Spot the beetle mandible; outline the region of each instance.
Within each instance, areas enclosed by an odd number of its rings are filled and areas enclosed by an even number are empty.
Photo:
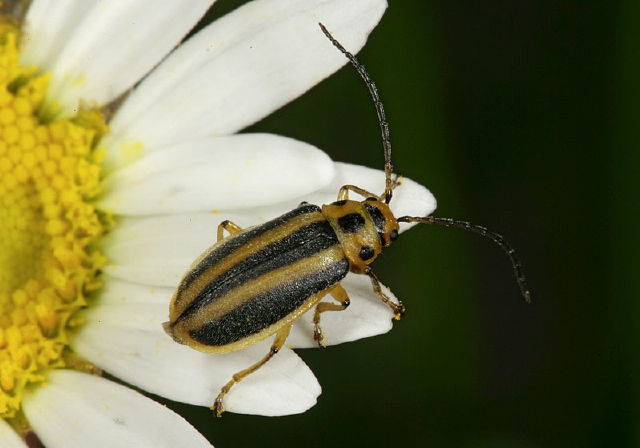
[[[217,418],[224,412],[223,399],[233,386],[268,362],[283,346],[295,321],[313,307],[314,339],[320,347],[324,347],[324,337],[320,324],[322,312],[346,310],[350,303],[348,295],[340,283],[349,272],[368,276],[377,296],[391,308],[395,319],[399,320],[405,312],[404,304],[392,302],[382,290],[380,282],[369,266],[384,248],[397,239],[401,222],[457,227],[488,237],[502,247],[510,259],[521,291],[526,300],[530,302],[530,294],[520,263],[511,247],[502,236],[484,227],[446,218],[404,216],[396,218],[389,207],[394,189],[400,182],[391,165],[391,146],[385,114],[376,86],[363,66],[329,32],[323,25],[319,24],[324,34],[348,59],[365,82],[374,101],[382,133],[385,162],[385,190],[380,196],[353,185],[340,187],[336,201],[322,207],[304,202],[284,215],[262,224],[244,229],[229,221],[223,221],[217,228],[217,242],[197,259],[182,279],[170,303],[170,320],[163,324],[164,330],[176,341],[206,353],[230,353],[275,335],[271,348],[261,360],[236,374],[222,388],[211,408]],[[357,201],[349,199],[349,193],[360,195],[365,200]],[[335,302],[320,301],[327,295],[332,296]]]

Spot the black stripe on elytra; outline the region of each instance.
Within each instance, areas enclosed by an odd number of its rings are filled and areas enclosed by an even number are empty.
[[[320,207],[315,205],[306,203],[274,219],[252,228],[225,241],[204,257],[183,279],[180,286],[180,290],[186,289],[207,270],[211,266],[223,259],[229,256],[250,241],[258,238],[265,233],[297,217],[302,215],[321,211]]]
[[[364,228],[365,224],[365,219],[361,214],[357,213],[352,213],[345,215],[338,218],[337,222],[342,231],[346,233],[357,233]]]
[[[345,277],[349,269],[349,261],[344,258],[322,270],[295,280],[263,293],[217,320],[207,322],[201,327],[189,333],[192,338],[202,344],[212,346],[224,346],[255,334],[284,318],[300,306],[313,295],[337,283]]]
[[[266,246],[261,250],[256,252],[245,258],[218,276],[205,286],[198,296],[180,316],[183,318],[206,306],[226,294],[248,282],[275,270],[292,264],[302,259],[311,257],[328,248],[339,243],[334,231],[328,221],[319,221],[312,224],[299,228],[285,237]]]

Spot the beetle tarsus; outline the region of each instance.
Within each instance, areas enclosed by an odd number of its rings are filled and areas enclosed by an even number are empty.
[[[219,418],[221,417],[224,411],[224,408],[222,404],[222,397],[219,395],[211,409],[213,412],[214,417]]]
[[[213,411],[214,417],[221,417],[225,410],[223,403],[223,400],[226,394],[228,393],[232,386],[236,384],[239,380],[236,377],[239,375],[237,374],[232,377],[232,379],[224,386],[223,386],[221,390],[210,409]]]
[[[406,310],[405,306],[401,303],[395,303],[389,300],[387,304],[391,307],[394,314],[394,319],[396,320],[400,320],[404,315],[406,311]]]
[[[325,349],[326,347],[324,343],[325,337],[325,335],[319,325],[316,325],[314,329],[314,339],[318,345],[319,349]]]

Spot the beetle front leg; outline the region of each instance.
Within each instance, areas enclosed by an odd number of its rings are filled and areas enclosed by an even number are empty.
[[[366,268],[365,274],[370,278],[374,292],[380,297],[382,301],[388,305],[393,311],[395,320],[400,320],[405,312],[405,307],[401,302],[397,303],[393,302],[382,290],[380,283],[378,279],[370,268]]]
[[[243,230],[242,228],[229,220],[226,220],[221,222],[218,226],[217,231],[217,242],[221,241],[224,237],[224,229],[231,235],[238,233]]]
[[[316,306],[313,319],[314,327],[314,339],[318,344],[321,349],[325,348],[324,341],[325,336],[320,325],[320,313],[327,311],[341,311],[346,309],[350,304],[350,300],[347,293],[341,285],[337,283],[330,292],[334,299],[340,303],[319,302]]]
[[[381,196],[377,195],[359,187],[352,185],[345,185],[340,188],[338,196],[338,200],[348,200],[348,192],[351,191],[362,196],[362,197],[367,198],[373,197],[377,199],[381,199]]]
[[[233,375],[232,379],[225,385],[222,388],[211,408],[215,417],[220,417],[224,411],[223,400],[225,396],[233,386],[249,375],[257,370],[270,360],[273,356],[279,352],[286,340],[290,332],[292,325],[288,325],[277,332],[269,352],[265,357],[258,362],[248,368],[241,371]]]

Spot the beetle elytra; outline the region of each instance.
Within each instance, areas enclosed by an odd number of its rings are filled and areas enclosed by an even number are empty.
[[[321,207],[304,202],[284,215],[262,224],[244,229],[227,220],[218,226],[216,243],[195,262],[184,276],[171,301],[169,321],[163,324],[165,331],[176,341],[206,353],[226,353],[239,350],[275,334],[271,349],[261,360],[234,375],[222,388],[211,408],[216,416],[222,415],[224,397],[233,386],[268,362],[283,346],[295,321],[313,307],[314,339],[322,349],[324,338],[320,323],[322,312],[345,310],[351,302],[340,282],[350,272],[367,276],[376,295],[391,308],[395,319],[400,319],[405,311],[404,306],[389,299],[382,290],[379,280],[369,266],[384,248],[398,239],[399,223],[420,223],[457,227],[488,237],[502,247],[510,259],[523,296],[529,302],[530,296],[519,260],[502,236],[483,227],[456,220],[432,217],[394,216],[389,206],[395,187],[400,184],[391,164],[391,144],[384,110],[375,85],[364,67],[320,24],[325,35],[349,60],[364,80],[374,101],[382,133],[385,161],[385,191],[378,195],[353,185],[340,187],[336,201]],[[349,198],[350,192],[365,199],[358,202]],[[322,301],[329,294],[335,301]]]

